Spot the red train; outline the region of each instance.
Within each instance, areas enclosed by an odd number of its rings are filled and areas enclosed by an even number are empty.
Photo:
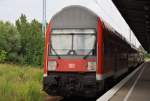
[[[109,78],[109,80],[115,80],[121,76],[126,73],[131,69],[144,61],[143,59],[143,55],[141,54],[135,49],[114,29],[110,26],[97,15],[88,9],[84,7],[78,6],[70,6],[63,9],[55,15],[53,17],[48,25],[46,35],[44,61],[44,77],[43,84],[45,93],[46,91],[49,95],[72,96],[84,96],[88,97],[91,96],[95,96],[103,90],[107,84],[106,82]]]

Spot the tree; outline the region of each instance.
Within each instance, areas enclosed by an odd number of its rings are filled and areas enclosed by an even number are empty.
[[[22,14],[20,18],[17,20],[15,25],[12,24],[8,22],[4,22],[0,21],[0,57],[0,61],[4,62],[4,61],[17,63],[22,64],[40,65],[44,64],[43,63],[43,55],[44,39],[42,35],[42,25],[36,20],[35,19],[30,22],[27,21],[26,16]]]
[[[8,22],[4,22],[0,21],[0,40],[1,38],[0,43],[0,48],[1,52],[5,53],[4,52],[8,53],[6,55],[6,59],[7,61],[11,61],[13,62],[18,61],[18,53],[20,49],[20,36],[15,26]]]
[[[20,18],[16,21],[16,26],[19,33],[20,34],[21,46],[19,53],[20,58],[20,62],[24,64],[25,63],[28,61],[28,56],[27,52],[29,49],[27,47],[28,42],[29,44],[30,38],[28,37],[32,36],[30,34],[30,24],[27,22],[26,17],[26,16],[22,14]]]
[[[21,45],[20,56],[22,60],[22,63],[32,64],[37,65],[41,65],[43,57],[43,40],[44,40],[42,36],[41,25],[39,22],[34,19],[31,23],[27,22],[26,17],[25,15],[21,15],[20,19],[17,20],[16,23],[17,28],[19,33],[20,33],[21,41]]]
[[[5,61],[6,57],[6,52],[4,50],[0,50],[0,63],[3,63]]]
[[[41,31],[42,26],[39,22],[34,19],[31,23],[31,31],[32,39],[31,43],[32,47],[31,45],[32,49],[32,53],[33,61],[34,64],[42,65],[43,61],[43,54],[44,42],[44,38],[42,36],[42,29]]]

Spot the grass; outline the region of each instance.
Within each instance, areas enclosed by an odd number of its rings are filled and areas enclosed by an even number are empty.
[[[150,61],[150,58],[145,58],[145,61]]]
[[[150,54],[144,54],[145,61],[150,61]]]
[[[21,66],[9,64],[0,64],[0,101],[44,101],[44,99],[46,95],[42,90],[42,69],[38,68],[34,68],[29,66]]]

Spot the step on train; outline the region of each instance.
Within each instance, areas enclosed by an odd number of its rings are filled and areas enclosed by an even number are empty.
[[[133,69],[144,61],[143,54],[135,48],[119,33],[99,16],[87,8],[81,6],[77,6],[69,6],[64,8],[52,17],[47,27],[46,32],[45,44],[44,55],[44,72],[43,87],[44,91],[50,95],[65,96],[63,97],[72,96],[79,96],[90,97],[95,96],[100,93],[104,89],[106,85],[110,85],[106,82],[108,79],[113,81],[117,79],[129,71]]]

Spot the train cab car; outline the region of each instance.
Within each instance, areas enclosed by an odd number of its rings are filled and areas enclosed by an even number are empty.
[[[105,81],[109,78],[117,78],[128,71],[128,58],[129,54],[133,51],[129,43],[127,43],[125,39],[111,27],[105,21],[101,20],[99,16],[88,9],[84,7],[78,6],[70,6],[66,7],[59,12],[53,16],[48,25],[46,33],[45,45],[44,56],[44,76],[43,83],[44,91],[50,95],[69,96],[83,96],[87,97],[91,96],[95,96],[103,90],[105,85],[106,85]]]
[[[63,10],[54,15],[49,24],[46,35],[47,39],[45,45],[46,43],[45,51],[44,80],[44,89],[48,94],[53,95],[69,96],[70,95],[87,95],[89,96],[96,93],[97,88],[96,87],[96,82],[97,50],[97,40],[99,40],[97,37],[97,23],[98,17],[92,12],[83,7],[76,6],[72,6],[70,7],[64,8]]]

